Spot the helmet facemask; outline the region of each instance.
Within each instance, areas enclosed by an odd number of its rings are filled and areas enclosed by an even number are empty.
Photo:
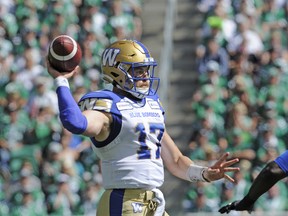
[[[153,61],[153,62],[146,63],[148,62],[134,63],[127,62],[123,63],[123,62],[119,64],[119,69],[123,71],[125,74],[125,83],[122,89],[127,92],[140,99],[141,99],[149,95],[153,95],[157,92],[159,85],[160,81],[158,77],[154,77],[154,70],[157,65],[157,63]],[[148,84],[146,88],[137,87],[137,82],[139,81],[148,82]],[[144,69],[139,71],[138,67],[145,67],[148,69]],[[151,90],[154,89],[154,91]]]

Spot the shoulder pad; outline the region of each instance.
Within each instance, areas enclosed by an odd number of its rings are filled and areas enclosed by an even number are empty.
[[[111,99],[115,101],[118,101],[122,99],[118,96],[118,95],[111,91],[107,90],[100,90],[98,91],[90,92],[84,95],[79,101],[79,102],[85,99],[90,98],[102,98]]]
[[[156,93],[153,95],[148,96],[146,97],[152,99],[157,102],[160,107],[161,111],[162,109],[163,116],[165,113],[165,111],[163,106],[161,102],[157,93]]]
[[[111,91],[101,90],[102,91],[97,91],[88,93],[86,94],[79,100],[78,105],[80,107],[81,111],[88,110],[96,110],[101,111],[118,114],[118,110],[115,105],[121,98],[117,95]]]

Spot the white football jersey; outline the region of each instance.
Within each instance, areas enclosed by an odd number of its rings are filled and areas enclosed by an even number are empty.
[[[82,111],[88,109],[111,113],[114,121],[111,125],[111,132],[107,140],[100,142],[96,141],[95,138],[91,138],[96,150],[97,154],[101,160],[102,164],[103,185],[105,189],[120,188],[142,188],[149,189],[162,186],[164,179],[164,172],[163,163],[161,157],[161,140],[165,129],[164,120],[164,111],[160,103],[157,95],[147,97],[140,101],[135,101],[123,96],[119,96],[112,92],[107,90],[103,90],[86,94],[80,101],[79,105]]]

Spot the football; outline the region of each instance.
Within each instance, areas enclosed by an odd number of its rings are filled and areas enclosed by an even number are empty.
[[[80,62],[82,57],[82,53],[80,45],[71,37],[67,35],[60,35],[53,39],[49,47],[48,54],[48,60],[49,62],[53,68],[60,72],[70,72],[75,69],[75,68]]]

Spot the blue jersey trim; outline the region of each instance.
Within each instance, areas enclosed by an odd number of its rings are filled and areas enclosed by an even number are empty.
[[[123,203],[124,196],[125,192],[125,189],[113,189],[110,195],[109,206],[110,216],[118,216],[122,215]]]
[[[122,124],[122,116],[117,115],[113,114],[112,113],[113,122],[111,126],[111,131],[108,137],[105,141],[97,141],[94,137],[90,138],[93,144],[98,148],[104,147],[105,146],[112,142],[118,135],[120,132]]]

